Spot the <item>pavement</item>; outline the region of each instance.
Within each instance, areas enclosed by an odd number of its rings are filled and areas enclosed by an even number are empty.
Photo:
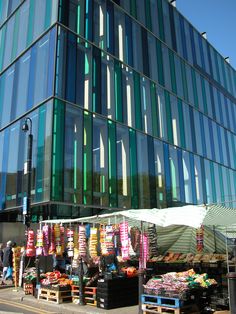
[[[133,306],[107,310],[88,305],[83,306],[72,303],[66,303],[58,304],[44,300],[40,300],[36,299],[33,295],[25,295],[25,294],[22,288],[16,288],[10,284],[5,286],[0,286],[0,302],[5,303],[20,308],[30,310],[30,308],[35,311],[36,308],[38,313],[49,314],[75,314],[79,313],[92,314],[138,314],[138,306]],[[127,294],[127,298],[129,297]],[[119,296],[116,297],[119,298]]]

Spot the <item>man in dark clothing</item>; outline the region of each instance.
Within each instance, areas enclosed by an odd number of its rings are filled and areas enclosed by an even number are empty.
[[[13,259],[12,242],[8,240],[6,248],[4,249],[3,258],[3,275],[2,284],[5,284],[6,277],[9,266],[12,270],[13,264]]]

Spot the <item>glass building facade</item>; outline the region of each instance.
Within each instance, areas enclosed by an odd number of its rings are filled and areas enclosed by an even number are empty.
[[[0,219],[14,220],[22,210],[23,198],[26,194],[26,181],[23,168],[27,153],[27,136],[21,129],[26,117],[32,118],[33,146],[31,192],[32,202],[31,217],[33,221],[43,218],[79,217],[99,213],[102,209],[159,208],[188,204],[228,203],[236,199],[236,72],[204,37],[166,0],[0,0]]]

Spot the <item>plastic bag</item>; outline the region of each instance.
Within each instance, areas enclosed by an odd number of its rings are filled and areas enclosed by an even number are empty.
[[[8,278],[12,279],[13,272],[13,268],[12,267],[8,267],[6,277],[6,279],[10,279]]]

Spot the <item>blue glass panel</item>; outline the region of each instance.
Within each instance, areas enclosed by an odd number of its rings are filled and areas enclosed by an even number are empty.
[[[190,125],[192,126],[191,133],[192,138],[193,152],[197,152],[196,145],[195,129],[194,124],[193,109],[192,107],[189,107],[190,121]]]
[[[219,91],[217,88],[217,96],[218,100],[219,114],[220,118],[220,122],[223,126],[223,113],[222,109],[221,96]]]
[[[216,119],[216,114],[215,107],[214,98],[212,85],[209,83],[209,87],[211,100],[212,113],[213,119]]]
[[[199,116],[200,121],[201,129],[200,127],[202,141],[203,155],[205,157],[207,156],[206,151],[206,147],[205,134],[204,129],[203,116],[201,112]]]
[[[106,27],[107,39],[107,51],[112,54],[114,55],[114,8],[113,4],[109,1],[107,3],[107,23]]]
[[[93,29],[93,22],[92,20],[93,16],[92,12],[93,12],[92,8],[93,10],[92,4],[93,6],[93,1],[91,0],[86,0],[85,9],[85,38],[91,41],[92,41],[93,37],[92,35]]]
[[[207,199],[206,180],[205,172],[204,163],[204,159],[201,157],[200,156],[201,168],[202,181],[203,197],[203,201],[206,205],[207,203]]]
[[[198,39],[200,52],[201,62],[203,68],[205,71],[205,63],[203,50],[202,39],[203,41],[202,36],[201,34],[198,34]]]
[[[27,110],[28,110],[32,107],[34,95],[34,89],[35,77],[36,59],[36,55],[37,51],[36,46],[33,46],[31,50],[30,68],[29,73],[29,82],[28,89],[27,106]]]
[[[185,198],[184,183],[183,167],[182,160],[182,151],[179,149],[177,149],[178,165],[179,180],[180,194],[180,201],[184,203],[185,202]]]
[[[181,33],[181,39],[183,50],[183,55],[186,60],[188,59],[187,53],[186,40],[185,31],[184,24],[184,20],[183,16],[179,14],[180,27]],[[193,48],[195,46],[192,46],[192,50]]]
[[[197,64],[196,57],[195,45],[194,40],[193,28],[191,25],[189,28],[190,34],[191,44],[193,59],[193,64]]]
[[[49,51],[48,70],[48,76],[47,74],[48,79],[47,84],[47,97],[51,96],[53,94],[54,82],[55,64],[55,58],[56,40],[56,32],[57,30],[55,26],[50,32],[49,38],[50,36],[49,43]]]
[[[125,16],[125,39],[126,57],[126,62],[131,66],[133,66],[133,47],[132,30],[132,21],[130,17],[126,15]]]
[[[226,148],[227,158],[227,162],[228,166],[230,166],[230,162],[229,149],[228,139],[227,135],[227,131],[228,130],[224,129],[225,142]]]
[[[222,148],[221,134],[220,129],[220,127],[217,123],[217,133],[219,146],[220,150],[219,148],[220,157],[220,161],[222,165],[224,162],[223,156],[223,152],[221,148]]]
[[[210,46],[208,42],[207,43],[207,52],[209,63],[210,73],[213,78],[213,71],[212,62],[210,50]]]
[[[190,168],[191,180],[192,192],[193,204],[197,204],[196,186],[196,183],[194,177],[194,155],[191,153],[189,153]]]
[[[212,158],[215,162],[216,160],[215,153],[215,149],[214,140],[213,133],[212,124],[212,120],[208,119],[209,128],[210,142],[211,148]]]
[[[4,209],[6,206],[6,195],[5,197],[6,189],[6,185],[7,173],[9,154],[9,133],[10,129],[8,127],[4,132],[3,154],[2,167],[1,171],[2,173],[0,189],[0,205],[1,209]]]

